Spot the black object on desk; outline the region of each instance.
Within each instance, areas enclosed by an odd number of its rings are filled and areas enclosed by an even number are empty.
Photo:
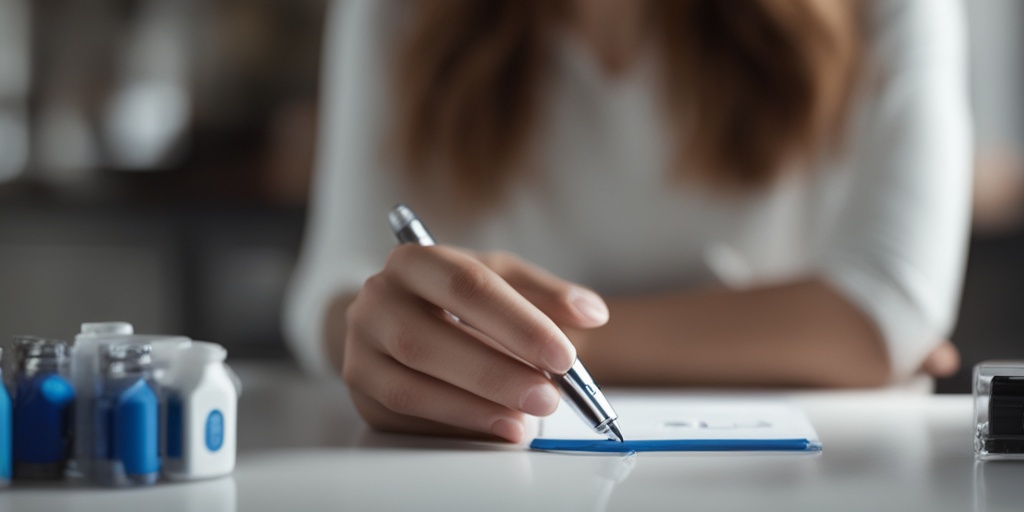
[[[1024,377],[994,376],[991,382],[991,394],[989,402],[989,433],[990,437],[985,444],[985,448],[991,453],[1024,453]]]

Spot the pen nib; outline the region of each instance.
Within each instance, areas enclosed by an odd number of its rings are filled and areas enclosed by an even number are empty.
[[[624,442],[624,438],[620,430],[615,422],[610,422],[607,426],[606,434],[613,440],[617,440],[619,443]]]

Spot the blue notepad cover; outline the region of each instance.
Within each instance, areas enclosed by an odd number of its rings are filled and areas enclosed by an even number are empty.
[[[820,452],[822,448],[820,442],[803,439],[671,439],[645,440],[629,440],[622,442],[605,440],[556,439],[537,438],[532,441],[530,448],[535,450],[552,451],[568,451],[614,453],[643,452],[709,452],[732,451],[787,451]]]

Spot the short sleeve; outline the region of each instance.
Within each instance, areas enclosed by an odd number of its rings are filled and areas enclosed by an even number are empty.
[[[283,321],[286,339],[295,357],[307,373],[319,376],[329,375],[331,370],[323,349],[322,333],[326,308],[336,295],[358,291],[365,279],[380,269],[393,243],[386,222],[387,210],[396,202],[389,173],[382,169],[382,144],[389,114],[384,90],[387,85],[388,39],[393,35],[394,3],[375,0],[346,0],[331,4],[326,22],[321,101],[321,115],[315,172],[301,254],[286,295]]]
[[[972,149],[962,6],[955,0],[910,0],[878,2],[872,53],[882,77],[859,106],[844,158],[851,182],[835,228],[828,236],[820,264],[825,278],[873,319],[887,345],[896,379],[912,374],[932,349],[951,332],[957,312],[966,258],[970,208]]]

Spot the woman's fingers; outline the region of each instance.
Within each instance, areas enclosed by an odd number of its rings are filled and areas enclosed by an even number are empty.
[[[368,337],[379,341],[378,350],[404,366],[503,406],[537,416],[545,416],[553,413],[560,399],[558,391],[552,382],[535,369],[493,349],[468,333],[458,328],[440,314],[438,309],[416,297],[406,296],[396,299],[388,308],[368,317],[361,327]],[[392,312],[401,311],[404,321],[394,322],[396,314]]]
[[[368,395],[356,389],[351,389],[350,392],[353,402],[363,418],[376,430],[397,433],[438,436],[470,438],[476,438],[484,440],[509,440],[491,434],[457,427],[444,423],[395,413],[385,408]]]
[[[607,321],[607,308],[597,295],[504,253],[486,256],[486,263],[466,252],[450,248],[404,245],[394,248],[383,271],[369,279],[346,311],[346,329],[342,372],[361,414],[373,427],[388,431],[481,436],[519,442],[524,436],[524,419],[551,414],[561,400],[556,386],[540,370],[557,374],[565,373],[575,361],[575,348],[558,326],[594,327]]]
[[[549,317],[519,293],[507,282],[481,262],[466,254],[446,247],[399,246],[392,252],[386,267],[386,275],[401,282],[400,286],[429,302],[450,312],[527,362],[543,370],[559,374],[565,373],[575,361],[575,348],[565,335]]]
[[[514,442],[522,441],[525,431],[522,414],[447,383],[409,369],[384,354],[367,351],[357,355],[360,365],[349,365],[346,360],[345,379],[353,391],[366,397],[359,412],[376,428],[386,428],[393,425],[401,416],[417,418],[491,435]]]
[[[511,254],[502,251],[477,255],[483,263],[493,270],[529,301],[547,315],[558,325],[579,328],[592,328],[601,326],[608,321],[609,313],[607,306],[598,294],[588,289],[559,278],[542,268],[529,263]]]

